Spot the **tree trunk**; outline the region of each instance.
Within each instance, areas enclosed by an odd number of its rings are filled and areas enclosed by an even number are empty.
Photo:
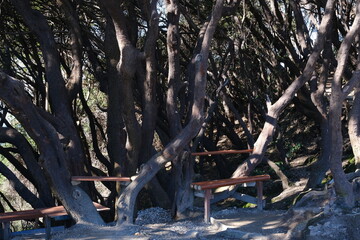
[[[181,83],[180,82],[180,46],[181,40],[179,32],[179,20],[180,16],[179,3],[177,0],[166,1],[166,6],[168,23],[167,36],[167,48],[169,65],[168,68],[168,86],[166,104],[167,119],[169,123],[170,137],[172,139],[178,135],[182,128],[181,123],[178,97]],[[187,177],[192,178],[191,173],[187,173],[190,169],[183,166],[183,164],[187,165],[188,159],[184,158],[183,159],[184,153],[180,153],[178,157],[173,160],[173,164],[172,173],[173,181],[171,181],[170,194],[173,198],[172,214],[177,215],[178,206],[182,204],[182,199],[186,192],[187,188],[183,185],[188,183],[188,179],[183,179]],[[192,203],[192,198],[186,201]]]
[[[321,153],[318,160],[311,166],[311,170],[308,182],[307,181],[306,189],[311,189],[309,188],[315,189],[321,187],[322,180],[324,179],[326,173],[329,169],[330,157],[331,151],[330,136],[330,127],[328,119],[327,118],[322,121],[320,128],[321,128]]]
[[[357,170],[360,170],[360,89],[358,86],[355,90],[354,100],[353,102],[348,125],[348,130],[352,148],[355,160],[355,165]]]
[[[131,176],[135,174],[138,165],[138,161],[141,144],[141,130],[135,114],[135,100],[133,94],[133,88],[135,75],[139,60],[141,60],[140,53],[132,44],[128,35],[126,23],[126,19],[118,1],[110,0],[103,0],[102,2],[112,19],[115,30],[117,42],[120,52],[120,58],[117,64],[117,73],[121,83],[120,94],[122,98],[121,104],[123,117],[127,133],[127,140],[126,147],[128,156],[127,157],[127,161],[125,167],[126,175]]]
[[[177,0],[172,1],[168,1],[166,6],[168,22],[167,37],[167,49],[169,62],[168,71],[168,86],[166,104],[166,109],[170,132],[170,137],[173,138],[182,130],[178,107],[178,97],[180,82],[180,54],[179,56],[180,38],[179,31],[178,27],[180,14],[179,9],[179,4]]]
[[[159,16],[157,10],[157,0],[153,0],[149,4],[149,9],[147,13],[149,26],[148,35],[144,50],[145,54],[146,72],[145,80],[143,85],[144,93],[143,103],[144,109],[144,114],[142,126],[142,150],[140,154],[139,165],[142,164],[152,157],[155,151],[153,146],[154,132],[156,123],[157,115],[156,95],[157,73],[156,46],[156,42],[158,38],[158,30]],[[169,209],[171,204],[168,194],[165,191],[156,177],[154,177],[148,184],[146,187],[149,191],[156,204],[162,208]]]
[[[332,55],[332,51],[331,34],[327,40],[325,44],[325,48],[323,52],[323,60],[320,72],[320,76],[318,78],[314,75],[310,81],[311,99],[316,108],[319,113],[321,118],[320,123],[321,140],[320,151],[320,156],[317,162],[316,162],[311,166],[311,170],[308,182],[307,181],[306,189],[313,188],[318,188],[321,184],[327,170],[329,170],[330,152],[331,152],[330,143],[330,139],[329,134],[330,134],[328,114],[328,103],[325,94],[326,85],[328,81],[329,77],[329,72],[330,60]]]
[[[121,94],[121,89],[122,85],[116,67],[120,58],[120,52],[117,43],[114,26],[109,15],[106,18],[107,22],[105,32],[105,53],[107,57],[107,80],[108,86],[107,95],[108,99],[107,118],[107,129],[108,143],[107,147],[110,161],[113,165],[113,170],[110,174],[117,176],[125,176],[126,148],[125,150],[126,138],[126,133],[124,129],[124,124],[122,116],[122,106],[121,102],[122,98]]]
[[[180,37],[178,31],[179,11],[177,1],[174,1],[171,6],[168,16],[170,21],[174,23],[172,26],[172,34],[168,35],[168,48],[169,56],[173,57],[168,61],[172,63],[172,67],[169,66],[169,80],[173,80],[173,88],[168,91],[170,98],[169,110],[172,115],[169,121],[173,120],[177,122],[170,128],[175,130],[171,134],[177,134],[176,129],[181,127],[179,111],[176,107],[177,103],[177,97],[179,89],[179,75],[180,71],[179,56]],[[194,174],[193,169],[193,159],[189,154],[181,153],[173,160],[175,177],[175,193],[174,206],[173,208],[175,217],[181,218],[186,209],[187,209],[193,205],[193,196],[192,191],[189,187]],[[207,26],[204,34],[200,52],[201,56],[204,58],[199,66],[195,66],[200,68],[196,69],[196,74],[199,74],[199,72],[207,69],[207,65],[210,46],[210,42],[213,36],[216,26],[222,15],[223,1],[217,1],[210,16],[210,21]],[[206,76],[206,73],[201,73],[201,77]],[[195,76],[195,82],[198,77],[199,76]],[[195,94],[197,90],[193,90]],[[194,99],[198,97],[194,95]],[[170,69],[172,73],[170,74]]]
[[[153,145],[154,133],[156,122],[157,117],[156,94],[157,75],[156,46],[156,42],[158,38],[158,30],[159,16],[156,8],[157,6],[157,0],[151,2],[149,11],[147,15],[149,15],[148,24],[149,29],[148,31],[148,35],[144,50],[145,54],[146,74],[143,84],[143,119],[141,131],[142,131],[142,150],[140,154],[139,165],[143,163],[153,155],[154,150]]]

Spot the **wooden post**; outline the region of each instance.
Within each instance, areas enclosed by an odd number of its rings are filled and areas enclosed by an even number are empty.
[[[5,240],[9,240],[10,238],[11,233],[10,228],[10,222],[2,222],[3,238]]]
[[[256,182],[257,196],[257,207],[259,210],[263,210],[263,183],[262,181],[258,181]]]
[[[210,208],[211,192],[213,190],[209,189],[207,189],[205,190],[204,203],[204,219],[205,223],[209,223],[210,221]]]

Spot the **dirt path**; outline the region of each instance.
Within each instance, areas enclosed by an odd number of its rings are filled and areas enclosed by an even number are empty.
[[[167,221],[169,216],[162,216],[166,212],[160,213],[158,211],[145,213],[143,217],[148,217],[148,219],[142,219],[141,225],[127,225],[120,227],[100,227],[78,226],[59,233],[53,234],[52,240],[92,240],[139,239],[195,239],[269,239],[273,240],[278,239],[284,239],[287,229],[282,225],[282,221],[285,211],[259,211],[256,209],[241,209],[233,208],[231,209],[226,209],[212,213],[211,224],[204,224],[202,214],[196,217],[179,221]],[[15,238],[18,239],[44,239],[44,236],[29,236],[25,238]]]
[[[235,210],[223,210],[218,212],[214,214],[215,221],[227,229],[217,234],[225,237],[228,236],[230,237],[235,234],[237,238],[242,232],[245,240],[247,235],[249,239],[283,239],[288,229],[288,228],[284,226],[283,217],[286,212],[284,211],[259,211],[255,209],[243,209],[239,210],[233,209]]]

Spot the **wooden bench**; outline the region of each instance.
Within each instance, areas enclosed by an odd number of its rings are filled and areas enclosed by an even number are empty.
[[[214,151],[200,152],[196,152],[190,154],[193,156],[209,156],[223,154],[237,154],[246,153],[250,153],[254,151],[254,149],[245,149],[241,150],[222,150]]]
[[[255,183],[257,191],[257,195],[256,202],[252,201],[251,197],[243,194],[239,195],[234,195],[234,197],[240,200],[257,204],[258,209],[262,210],[264,206],[263,195],[263,181],[271,179],[269,175],[258,175],[256,176],[250,176],[235,178],[217,180],[197,182],[191,183],[191,187],[197,191],[202,191],[205,193],[198,194],[195,193],[196,196],[204,197],[204,221],[209,224],[210,220],[210,204],[213,197],[212,193],[212,189],[223,187],[236,185],[243,184]]]
[[[107,181],[124,182],[130,182],[133,180],[129,177],[119,177],[101,176],[72,176],[71,179],[73,185],[77,185],[82,181]]]
[[[0,222],[2,223],[3,239],[7,240],[11,238],[10,222],[18,220],[31,220],[40,218],[44,218],[43,219],[45,227],[46,239],[50,239],[51,229],[51,219],[62,216],[68,216],[68,214],[63,206],[55,206],[57,207],[43,208],[35,209],[19,211],[11,212],[0,213]],[[100,204],[94,202],[94,206],[96,207],[97,211],[106,211],[111,209]]]

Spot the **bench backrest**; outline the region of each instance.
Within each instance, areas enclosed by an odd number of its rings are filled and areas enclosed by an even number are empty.
[[[0,213],[0,222],[5,222],[19,220],[27,220],[39,218],[44,216],[42,212],[40,211],[43,209],[31,209],[33,210],[28,210],[18,211],[12,212]]]
[[[237,154],[246,153],[250,153],[254,151],[254,149],[245,149],[241,150],[220,150],[216,151],[200,152],[194,152],[190,154],[193,156],[209,156],[223,154]]]
[[[54,206],[56,207],[44,208],[35,209],[19,211],[12,212],[0,213],[0,222],[5,222],[19,220],[27,220],[34,219],[46,216],[50,217],[65,216],[69,214],[65,210],[64,206]],[[111,209],[98,203],[93,202],[94,206],[96,207],[97,211],[106,211]]]
[[[71,179],[73,181],[112,181],[127,182],[131,182],[131,178],[129,177],[113,177],[103,176],[105,177],[97,176],[72,176]]]

